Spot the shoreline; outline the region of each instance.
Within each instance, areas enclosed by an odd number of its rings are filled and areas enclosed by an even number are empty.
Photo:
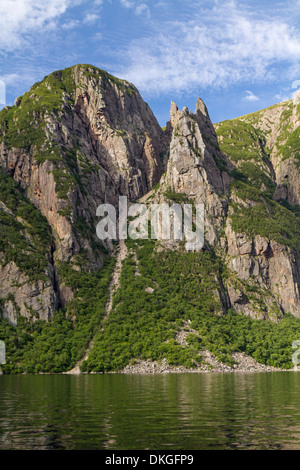
[[[135,374],[145,375],[146,374],[156,374],[181,373],[228,373],[232,373],[239,372],[243,373],[262,372],[275,372],[294,371],[294,369],[282,369],[257,363],[252,357],[250,357],[243,353],[233,353],[232,356],[236,363],[232,366],[227,365],[216,360],[214,356],[210,352],[206,351],[204,354],[205,363],[192,368],[186,368],[183,366],[170,366],[167,360],[165,359],[160,362],[156,361],[136,361],[135,364],[126,366],[121,373],[126,375]]]
[[[98,374],[105,375],[119,374],[124,375],[153,375],[176,374],[184,374],[188,373],[192,374],[203,373],[246,373],[269,372],[299,372],[300,368],[283,369],[276,367],[264,365],[257,362],[252,357],[240,352],[232,354],[232,358],[237,362],[233,366],[229,366],[223,363],[220,363],[208,350],[203,353],[205,363],[192,368],[187,368],[183,366],[171,366],[165,358],[161,361],[144,360],[146,361],[136,360],[134,364],[128,365],[123,369],[119,371],[103,372],[80,372],[79,370],[66,372],[63,374],[74,375],[94,375]]]
[[[119,371],[101,372],[81,372],[79,367],[74,368],[69,371],[56,373],[46,372],[42,372],[30,374],[26,373],[14,374],[4,374],[0,365],[0,375],[70,375],[74,376],[83,375],[111,375],[115,374],[126,375],[155,375],[180,374],[227,373],[247,373],[270,372],[300,372],[300,367],[296,367],[289,369],[284,369],[276,367],[264,365],[257,362],[252,357],[240,352],[233,353],[232,356],[236,363],[232,366],[227,365],[218,361],[209,351],[205,351],[202,355],[204,362],[192,368],[187,368],[183,366],[170,366],[165,358],[161,361],[143,360],[136,360],[134,364],[128,365],[123,369]]]

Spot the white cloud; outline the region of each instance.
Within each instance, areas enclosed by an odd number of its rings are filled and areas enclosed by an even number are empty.
[[[61,28],[65,30],[68,30],[73,29],[79,26],[80,25],[80,21],[79,20],[71,19],[71,20],[67,22],[62,24]]]
[[[10,73],[10,74],[1,75],[0,78],[6,85],[10,85],[14,83],[20,79],[20,76],[18,74],[14,73]]]
[[[295,96],[291,95],[293,96],[287,96],[289,95],[279,93],[274,96],[274,100],[278,103],[279,103],[290,100],[291,99]]]
[[[93,40],[99,41],[103,39],[103,36],[101,32],[96,32],[98,33],[95,33],[93,37],[95,39]]]
[[[35,73],[29,70],[23,70],[22,73],[8,73],[0,75],[0,81],[3,81],[5,84],[7,93],[13,90],[17,92],[15,93],[22,94],[26,89],[27,91],[31,85],[36,81],[36,77]],[[10,105],[14,102],[6,102]],[[10,98],[14,100],[11,95]],[[21,93],[20,90],[24,90]]]
[[[196,87],[217,87],[231,85],[241,82],[250,83],[275,79],[277,71],[275,66],[282,63],[282,69],[288,73],[288,68],[299,62],[300,52],[300,34],[288,20],[271,15],[263,17],[243,9],[233,1],[227,3],[215,1],[213,8],[205,9],[202,2],[197,2],[198,9],[190,20],[159,23],[152,35],[131,43],[126,53],[126,64],[115,73],[133,82],[141,91],[149,93],[190,90]],[[255,99],[248,94],[248,100]]]
[[[150,8],[144,3],[143,3],[139,5],[135,8],[135,14],[138,15],[144,15],[148,17],[149,19],[150,15]]]
[[[64,14],[69,6],[74,6],[75,3],[80,4],[83,0],[76,0],[76,2],[69,0],[1,0],[0,5],[0,50],[9,52],[18,48],[24,41],[27,35],[39,30],[47,28],[47,29],[54,28],[59,17]]]
[[[87,24],[91,24],[96,22],[100,17],[98,14],[89,13],[87,14],[86,15],[83,20],[83,23]]]
[[[120,0],[120,3],[126,8],[133,8],[135,6],[135,2],[130,0]]]
[[[247,101],[253,102],[258,101],[261,99],[252,92],[248,90],[244,93],[246,93],[246,96],[243,98]]]
[[[121,5],[126,8],[129,9],[134,9],[134,13],[138,16],[140,15],[144,15],[149,18],[150,16],[150,10],[149,6],[145,3],[138,3],[137,0],[120,0]]]

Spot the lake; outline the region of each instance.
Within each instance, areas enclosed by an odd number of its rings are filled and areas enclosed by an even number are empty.
[[[240,449],[300,449],[300,373],[290,372],[249,373],[222,373],[147,375],[82,375],[0,376],[0,449],[44,450],[59,449],[153,450]]]

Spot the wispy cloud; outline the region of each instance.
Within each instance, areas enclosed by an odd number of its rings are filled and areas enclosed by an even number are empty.
[[[144,3],[143,3],[139,5],[135,8],[135,14],[138,15],[144,15],[148,17],[149,19],[150,15],[150,8]]]
[[[82,23],[78,20],[76,19],[72,19],[66,22],[61,25],[61,28],[65,30],[69,30],[77,28]]]
[[[131,0],[120,0],[121,5],[122,5],[126,8],[133,8],[135,6],[135,2]]]
[[[150,14],[150,9],[148,5],[145,3],[140,3],[139,1],[135,0],[120,0],[121,5],[126,8],[128,9],[132,9],[137,16],[142,15],[144,15],[149,18],[151,13]]]
[[[255,102],[260,100],[261,99],[257,96],[251,91],[248,90],[245,92],[246,94],[244,98],[246,101]]]
[[[125,54],[126,64],[115,72],[133,82],[144,92],[155,93],[190,90],[196,87],[221,87],[241,82],[248,83],[276,79],[277,70],[274,66],[282,63],[286,71],[300,61],[300,34],[287,18],[281,18],[274,15],[264,16],[245,9],[235,1],[225,2],[214,1],[211,8],[203,8],[203,2],[198,1],[191,20],[160,23],[158,28],[153,24],[153,34],[131,43]],[[248,101],[256,99],[255,95],[248,94]],[[127,0],[120,0],[124,3],[134,3]]]
[[[293,95],[289,95],[291,96],[283,94],[278,93],[280,94],[275,94],[274,99],[277,103],[278,103],[290,100],[291,99],[295,96]],[[295,93],[296,95],[296,92]]]
[[[28,41],[28,35],[38,30],[45,29],[50,29],[54,27],[58,18],[65,13],[67,9],[71,4],[71,0],[47,0],[47,3],[43,0],[6,0],[0,2],[0,50],[7,52],[12,51],[19,47],[24,41]],[[81,1],[77,0],[77,5]]]
[[[0,75],[0,81],[4,81],[7,90],[19,90],[25,87],[25,89],[29,89],[35,81],[35,74],[28,70],[27,71],[23,70],[22,73],[8,73]],[[11,105],[13,104],[14,98],[6,96],[8,100],[5,104]]]
[[[84,24],[92,24],[99,20],[100,16],[100,15],[93,13],[87,13],[84,18],[83,21]]]
[[[13,51],[24,45],[30,44],[31,36],[53,30],[58,26],[60,20],[68,9],[87,3],[87,0],[1,0],[0,5],[0,52],[8,53]],[[78,28],[82,24],[94,24],[100,17],[99,13],[103,4],[103,0],[95,0],[89,3],[90,9],[80,21],[78,18],[67,18],[61,25],[62,29],[67,30]]]

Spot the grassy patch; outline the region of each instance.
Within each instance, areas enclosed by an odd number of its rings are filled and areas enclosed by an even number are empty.
[[[246,122],[239,120],[233,120],[231,121],[225,121],[216,126],[216,133],[218,137],[221,151],[228,155],[233,162],[246,161],[250,160],[261,161],[264,156],[265,137],[262,132],[254,128],[254,126]]]
[[[239,181],[235,181],[232,185],[232,190],[240,199],[254,202],[246,208],[238,204],[230,204],[234,210],[234,214],[230,216],[232,220],[232,228],[237,233],[244,233],[250,236],[258,235],[269,238],[269,239],[298,250],[300,249],[300,219],[296,212],[293,212],[286,207],[260,194],[254,187]]]
[[[248,184],[252,188],[253,193],[253,188],[256,189],[256,193],[260,193],[272,199],[272,197],[276,188],[276,185],[270,177],[257,165],[252,162],[248,161],[242,161],[237,170],[233,170],[231,173],[235,180],[240,181]],[[245,195],[247,196],[247,192]]]
[[[169,187],[163,194],[167,199],[179,204],[186,202],[187,202],[188,198],[187,197],[184,193],[179,193],[172,191],[173,190]]]
[[[12,326],[5,320],[0,320],[0,339],[6,342],[6,365],[1,366],[4,373],[37,373],[41,372],[48,373],[58,373],[71,369],[84,354],[103,317],[108,294],[108,287],[113,266],[112,258],[99,272],[77,272],[67,263],[61,263],[59,270],[59,274],[66,284],[74,290],[74,300],[69,303],[66,311],[57,311],[49,322],[39,321],[32,323],[19,315],[17,328]]]
[[[62,111],[64,94],[68,93],[70,95],[75,89],[74,81],[72,77],[72,69],[66,69],[59,72],[55,72],[44,78],[44,80],[35,84],[31,89],[20,98],[20,103],[18,106],[6,107],[0,112],[0,142],[4,142],[8,148],[20,148],[29,150],[31,148],[40,149],[46,142],[45,124],[44,117],[53,113],[58,115]],[[69,96],[70,103],[72,101]]]
[[[52,241],[52,236],[51,229],[46,219],[41,213],[26,197],[23,191],[15,181],[2,170],[0,170],[0,199],[11,212],[11,213],[0,208],[0,252],[2,252],[4,257],[4,263],[14,261],[18,267],[33,279],[38,278],[43,274],[48,264],[47,254],[49,254]]]

